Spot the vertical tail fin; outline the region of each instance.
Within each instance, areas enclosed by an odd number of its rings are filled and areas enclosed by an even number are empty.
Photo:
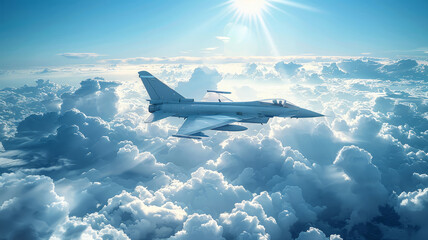
[[[139,71],[139,76],[141,79],[151,99],[151,100],[170,101],[179,101],[185,98],[177,92],[172,89],[165,84],[163,83],[147,71]]]

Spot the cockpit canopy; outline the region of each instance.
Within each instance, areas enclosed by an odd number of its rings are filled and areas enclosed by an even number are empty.
[[[276,98],[272,99],[267,99],[259,100],[259,102],[266,104],[276,105],[284,107],[294,107],[296,106],[292,103],[284,99],[280,98]]]

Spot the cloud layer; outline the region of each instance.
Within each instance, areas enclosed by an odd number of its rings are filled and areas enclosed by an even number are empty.
[[[6,238],[33,239],[330,239],[424,239],[428,231],[428,167],[427,64],[410,59],[396,60],[359,59],[318,59],[251,63],[238,65],[216,64],[207,66],[153,65],[153,73],[187,97],[201,98],[206,89],[232,90],[235,100],[274,97],[285,97],[300,106],[322,113],[330,117],[314,119],[273,119],[266,125],[248,125],[248,131],[242,133],[210,132],[211,137],[201,141],[171,138],[182,121],[168,119],[149,125],[142,123],[147,114],[147,96],[140,81],[107,81],[101,78],[83,80],[78,87],[68,87],[41,80],[34,85],[0,90],[0,172],[0,234]]]

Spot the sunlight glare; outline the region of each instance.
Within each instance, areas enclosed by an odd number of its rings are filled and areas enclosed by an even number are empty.
[[[272,11],[275,10],[288,15],[288,12],[275,5],[283,5],[294,8],[302,9],[308,11],[312,11],[316,12],[318,10],[309,6],[299,3],[297,3],[292,0],[227,0],[219,6],[227,6],[225,9],[225,13],[233,15],[234,23],[244,25],[248,27],[248,29],[253,29],[259,35],[264,37],[267,41],[267,43],[270,47],[271,52],[274,56],[278,56],[279,54],[271,33],[268,28],[267,22],[265,18],[269,16],[271,17],[273,16]]]
[[[266,11],[267,4],[267,0],[234,0],[232,1],[232,5],[239,13],[240,14],[250,16],[260,15],[265,9]]]

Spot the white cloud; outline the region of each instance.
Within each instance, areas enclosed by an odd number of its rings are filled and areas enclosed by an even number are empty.
[[[187,214],[181,207],[177,206],[170,202],[167,202],[159,206],[155,205],[148,205],[141,199],[126,192],[122,192],[109,200],[107,205],[102,208],[99,213],[92,214],[85,217],[86,221],[95,223],[100,226],[104,223],[109,224],[124,231],[131,239],[145,239],[151,236],[155,238],[163,238],[171,236],[175,232],[176,228],[180,226],[184,220]]]
[[[54,192],[54,184],[51,178],[44,176],[31,175],[27,176],[21,173],[14,173],[6,174],[0,175],[0,231],[3,237],[9,239],[25,239],[48,238],[56,228],[58,226],[65,222],[68,215],[68,204],[59,196]]]
[[[275,64],[275,69],[282,75],[288,76],[292,76],[296,74],[297,72],[303,65],[294,63],[294,62],[287,63],[281,62],[279,62]]]
[[[378,211],[379,206],[386,204],[388,196],[386,188],[380,183],[381,175],[377,167],[371,162],[372,156],[366,151],[354,146],[344,146],[339,152],[333,164],[343,169],[344,173],[349,177],[351,182],[350,187],[350,191],[342,192],[340,198],[343,198],[343,204],[344,208],[352,209],[349,221],[351,225],[362,222],[368,221],[375,216],[379,214]]]
[[[61,106],[61,111],[64,112],[74,108],[77,108],[84,113],[90,116],[99,116],[105,119],[109,119],[113,118],[118,111],[116,104],[118,100],[118,96],[116,92],[117,83],[104,81],[94,80],[89,79],[81,82],[81,87],[73,93],[66,93],[61,96],[63,102]]]
[[[95,53],[62,53],[58,55],[65,57],[73,59],[92,58],[95,58],[101,56],[103,56],[102,55]]]
[[[222,236],[223,232],[223,228],[217,224],[217,223],[210,215],[202,214],[193,214],[187,217],[189,218],[183,223],[183,229],[178,232],[169,239],[173,240],[186,239],[186,240],[211,239],[215,240],[220,239],[224,239]]]
[[[415,191],[411,192],[403,192],[399,195],[397,199],[399,203],[398,207],[399,211],[406,211],[407,218],[416,222],[420,222],[425,219],[427,215],[425,213],[428,209],[427,210],[428,202],[428,188],[424,188],[426,189],[419,189]],[[416,219],[418,218],[423,218],[421,219]]]
[[[222,36],[216,36],[216,40],[217,39],[225,43],[229,42],[231,38],[230,37]]]
[[[178,182],[169,186],[166,186],[159,190],[164,195],[183,205],[188,207],[192,211],[202,211],[211,215],[217,215],[222,212],[228,211],[232,209],[235,203],[247,199],[251,198],[251,193],[241,186],[232,185],[226,181],[221,173],[214,171],[205,169],[201,167],[191,174],[191,178],[184,183]]]
[[[121,83],[95,78],[83,81],[76,89],[41,80],[35,85],[0,90],[0,170],[2,174],[0,186],[0,205],[7,214],[1,216],[21,216],[23,225],[5,230],[8,236],[18,236],[20,229],[32,229],[29,234],[60,239],[82,238],[86,239],[113,238],[121,239],[192,238],[211,237],[216,239],[240,237],[268,238],[273,239],[314,237],[339,239],[338,233],[345,239],[366,238],[368,231],[378,238],[407,237],[421,240],[427,234],[426,215],[426,196],[428,164],[428,142],[425,92],[426,64],[412,60],[312,57],[277,57],[149,58],[118,61],[118,65],[83,65],[66,68],[52,68],[49,78],[66,71],[75,81],[84,79],[84,74],[94,75],[105,74],[111,79],[120,79]],[[191,98],[195,89],[234,89],[240,90],[236,96],[252,99],[270,96],[283,96],[300,106],[324,113],[333,117],[316,119],[273,119],[266,125],[248,125],[250,130],[240,133],[213,132],[211,138],[200,141],[171,138],[181,121],[165,120],[149,125],[142,123],[147,114],[146,94],[136,73],[140,69],[147,69]],[[19,210],[29,199],[34,203],[26,214]],[[27,191],[27,186],[38,186]],[[41,72],[41,68],[28,73]],[[186,60],[188,64],[176,64]]]
[[[424,239],[428,233],[428,228],[427,224],[428,220],[427,218],[428,214],[428,188],[423,189],[418,189],[412,192],[402,192],[397,198],[397,202],[396,211],[400,214],[401,222],[407,226],[417,225],[421,227],[421,229],[415,233],[412,233],[414,239]]]
[[[205,94],[207,90],[217,90],[217,84],[222,80],[222,76],[218,72],[216,69],[212,69],[207,67],[197,67],[193,72],[190,78],[187,82],[179,82],[179,83],[176,89],[179,93],[186,97],[190,98],[194,98],[199,101]]]
[[[296,240],[344,240],[338,235],[332,235],[328,238],[322,231],[316,228],[312,227],[311,227],[305,232],[301,232]]]
[[[217,47],[207,47],[209,48],[204,48],[203,51],[209,51],[207,52],[213,51],[219,48]]]
[[[101,63],[128,64],[175,64],[179,63],[184,64],[196,64],[207,63],[214,64],[237,63],[265,62],[291,61],[326,61],[328,62],[333,60],[358,58],[359,57],[327,56],[262,56],[218,56],[202,57],[180,56],[175,57],[140,57],[120,59],[106,59],[100,60]]]

